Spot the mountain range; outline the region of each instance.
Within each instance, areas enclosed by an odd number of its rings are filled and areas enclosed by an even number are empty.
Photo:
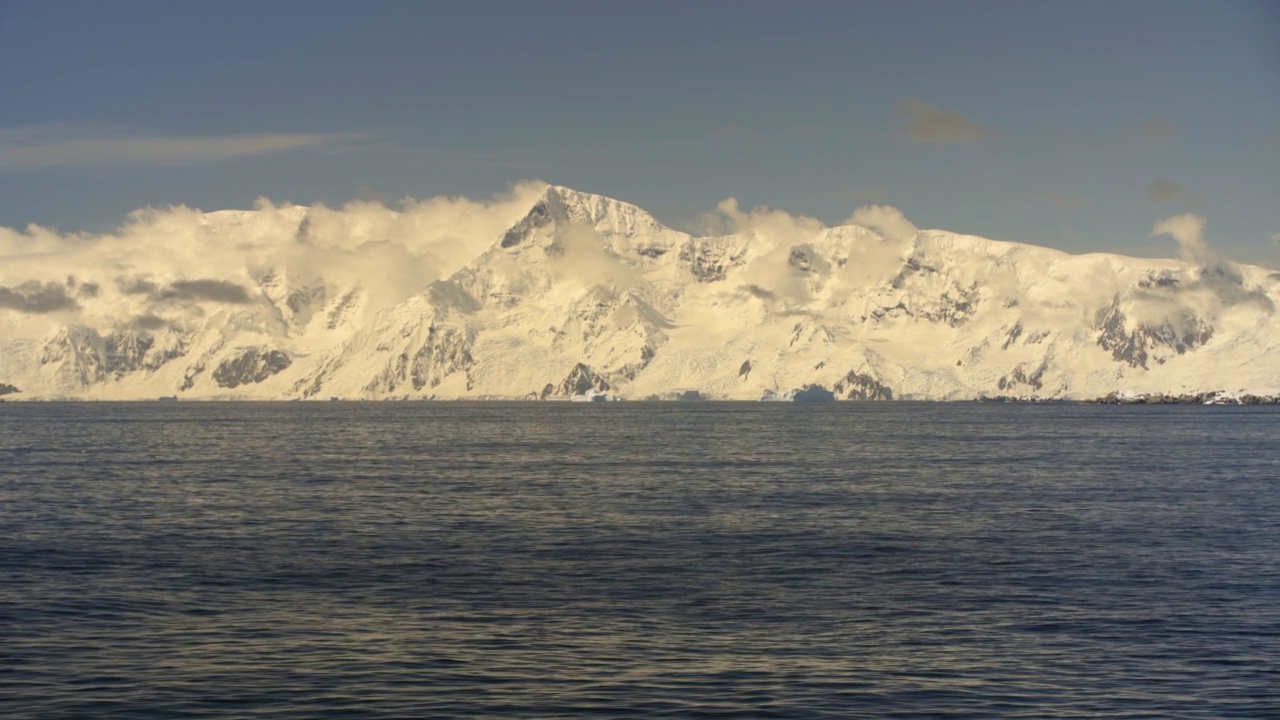
[[[1280,389],[1280,273],[1187,251],[1181,259],[1153,260],[1098,253],[1082,255],[914,226],[891,207],[867,207],[836,228],[722,207],[730,226],[696,235],[666,227],[635,205],[558,186],[540,186],[510,199],[498,220],[464,228],[417,255],[351,220],[335,231],[331,211],[295,205],[183,215],[184,228],[198,228],[189,260],[142,260],[121,236],[45,238],[35,231],[0,238],[0,396],[4,399],[627,399],[786,399],[812,392],[842,400],[1091,399],[1106,396],[1276,394]],[[166,258],[165,217],[147,219],[148,257]],[[364,232],[367,240],[339,251],[317,238],[323,233]]]

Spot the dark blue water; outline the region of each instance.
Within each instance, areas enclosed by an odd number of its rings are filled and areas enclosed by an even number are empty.
[[[953,404],[9,404],[0,405],[0,717],[865,718],[1280,718],[1280,413],[1270,408]]]

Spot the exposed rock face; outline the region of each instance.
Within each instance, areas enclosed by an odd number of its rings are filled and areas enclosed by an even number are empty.
[[[470,338],[466,332],[456,327],[440,327],[432,326],[428,331],[427,339],[412,356],[408,368],[408,377],[414,389],[419,390],[425,387],[436,387],[446,377],[454,373],[465,373],[473,361],[470,346]]]
[[[1005,340],[1002,346],[1002,350],[1006,350],[1020,339],[1024,330],[1022,324],[1019,322],[1013,325],[1008,332]]]
[[[19,388],[13,385],[6,383],[0,383],[0,396],[17,393],[21,392]]]
[[[746,254],[745,249],[720,240],[704,239],[691,239],[680,248],[679,263],[690,272],[698,282],[707,283],[722,281],[730,270],[743,264]]]
[[[836,383],[834,387],[834,394],[842,399],[860,401],[890,401],[894,399],[893,390],[871,375],[859,373],[851,370],[847,375]]]
[[[291,364],[290,356],[279,350],[247,349],[237,357],[222,361],[214,371],[212,377],[219,386],[225,388],[233,388],[243,385],[256,384],[288,368]]]
[[[1158,288],[1176,288],[1179,284],[1177,278],[1168,270],[1161,271],[1148,271],[1142,279],[1138,281],[1138,286],[1145,289]]]
[[[765,390],[760,400],[768,402],[773,401],[808,403],[813,402],[830,402],[836,399],[835,394],[820,385],[812,384],[804,387],[790,390],[784,393],[779,393],[772,390]]]
[[[363,298],[362,293],[357,290],[352,290],[345,293],[328,313],[326,318],[325,327],[329,330],[337,329],[347,322],[358,309]]]
[[[1177,321],[1168,319],[1156,324],[1140,324],[1129,331],[1126,315],[1120,310],[1118,297],[1111,304],[1099,311],[1096,323],[1099,333],[1097,342],[1100,347],[1109,351],[1116,360],[1127,364],[1131,367],[1149,369],[1149,361],[1165,362],[1169,350],[1180,355],[1203,345],[1214,336],[1214,327],[1192,315],[1182,315]]]
[[[816,258],[815,251],[812,244],[796,245],[791,249],[788,258],[788,264],[799,271],[805,273],[811,273],[816,271]]]
[[[103,341],[103,370],[118,379],[145,366],[145,357],[156,341],[150,333],[140,332],[119,332],[108,335]]]
[[[538,397],[543,400],[553,397],[559,397],[564,398],[582,395],[593,392],[606,393],[611,389],[609,383],[603,378],[598,375],[588,366],[582,363],[577,363],[559,385],[547,384]]]
[[[546,227],[554,221],[546,200],[534,205],[524,219],[508,230],[503,236],[500,242],[501,248],[509,248],[518,245],[527,238],[530,233],[537,229]]]
[[[312,318],[316,312],[323,308],[327,300],[327,288],[323,285],[314,285],[295,288],[289,294],[285,302],[291,313],[291,319],[296,326],[305,326]]]
[[[46,366],[57,365],[59,374],[64,380],[65,384],[74,387],[84,387],[103,380],[106,374],[100,353],[101,339],[92,330],[82,327],[68,327],[61,330],[43,346],[39,356],[39,363]]]
[[[1204,393],[1188,393],[1179,395],[1158,393],[1154,394],[1131,394],[1111,393],[1106,396],[1086,401],[1097,404],[1186,404],[1199,405],[1204,404],[1251,405],[1263,405],[1280,404],[1280,395],[1262,395],[1250,394],[1232,395],[1216,391]]]
[[[934,306],[923,309],[920,316],[932,322],[945,323],[955,328],[966,322],[977,305],[981,297],[978,287],[975,283],[968,287],[962,287],[955,285],[950,289],[942,294]]]
[[[567,398],[606,393],[611,399],[676,398],[685,387],[713,399],[795,398],[799,390],[818,385],[840,400],[1059,398],[1194,396],[1229,387],[1233,397],[1269,397],[1280,391],[1280,273],[1255,266],[1130,258],[1102,253],[1081,255],[935,230],[890,237],[871,227],[810,224],[778,233],[766,224],[700,237],[664,227],[640,208],[609,198],[551,186],[532,191],[485,222],[442,229],[452,252],[423,251],[411,242],[392,253],[372,252],[351,267],[332,270],[334,233],[311,223],[307,208],[198,214],[199,231],[232,251],[216,265],[224,278],[195,267],[142,271],[120,258],[97,274],[78,269],[76,281],[18,276],[26,266],[0,261],[0,288],[33,288],[75,301],[32,310],[45,296],[0,297],[0,377],[28,398],[153,398],[181,392],[183,399],[252,398]],[[342,225],[370,244],[382,243],[380,224],[363,229]]]
[[[834,393],[820,385],[809,385],[801,389],[793,391],[792,398],[793,402],[830,402],[836,399]]]
[[[1013,390],[1021,386],[1027,386],[1035,390],[1040,390],[1043,386],[1043,378],[1048,368],[1047,363],[1042,363],[1034,370],[1029,375],[1023,367],[1017,367],[1010,373],[1000,378],[998,385],[1000,391]]]
[[[121,330],[102,336],[88,327],[70,327],[63,329],[45,343],[39,355],[40,365],[58,366],[58,374],[70,387],[88,387],[94,384],[117,380],[134,373],[155,371],[169,361],[183,356],[185,352],[185,340],[177,331],[168,330],[159,337],[146,330]]]

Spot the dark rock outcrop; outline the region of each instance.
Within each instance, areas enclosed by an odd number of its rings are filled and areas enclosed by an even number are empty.
[[[1280,396],[1247,394],[1236,396],[1227,395],[1219,391],[1201,393],[1169,394],[1160,393],[1128,395],[1113,392],[1103,397],[1085,401],[1094,404],[1129,404],[1152,405],[1183,404],[1263,405],[1280,404]]]
[[[554,221],[547,204],[545,200],[535,204],[524,218],[505,233],[500,242],[501,247],[508,248],[518,245],[532,232],[536,229],[545,227]]]
[[[792,402],[831,402],[835,400],[835,394],[831,391],[820,385],[806,385],[805,387],[795,391],[792,397]]]
[[[1000,378],[998,382],[998,388],[1002,391],[1012,390],[1021,385],[1028,386],[1039,391],[1043,386],[1043,377],[1048,368],[1047,363],[1041,363],[1035,370],[1028,374],[1024,368],[1020,366],[1015,368],[1012,372]]]
[[[890,401],[894,399],[892,389],[871,375],[856,372],[851,370],[845,377],[836,382],[834,386],[834,394],[844,400],[859,401]]]
[[[545,400],[554,397],[571,397],[592,392],[607,393],[611,388],[610,384],[586,365],[578,362],[559,385],[547,384],[539,395],[539,399]]]
[[[1102,348],[1110,352],[1115,360],[1136,368],[1149,369],[1149,361],[1164,362],[1163,358],[1155,355],[1154,351],[1162,349],[1181,355],[1206,343],[1213,336],[1214,328],[1196,317],[1169,319],[1157,324],[1141,324],[1131,330],[1127,327],[1127,318],[1119,306],[1119,297],[1099,311],[1094,325],[1099,331],[1097,343]]]
[[[745,250],[729,246],[705,239],[691,239],[680,248],[679,264],[689,270],[698,282],[706,283],[724,280],[729,270],[742,264],[745,257]]]
[[[445,377],[456,372],[466,372],[474,361],[471,352],[471,337],[469,333],[458,328],[431,326],[428,330],[428,338],[413,356],[409,364],[409,378],[415,390],[420,390],[425,386],[437,387]]]
[[[214,381],[221,387],[230,389],[241,385],[256,384],[288,368],[291,363],[289,356],[280,350],[269,350],[249,349],[242,352],[239,356],[225,360],[219,364],[212,374]]]

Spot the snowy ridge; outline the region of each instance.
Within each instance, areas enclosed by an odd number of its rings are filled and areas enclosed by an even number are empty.
[[[121,254],[128,243],[110,236],[73,250],[96,259],[70,278],[42,272],[39,257],[51,251],[32,236],[25,251],[0,235],[0,397],[7,399],[257,399],[654,398],[879,400],[1005,398],[1255,397],[1280,395],[1280,272],[1214,261],[1145,260],[1105,254],[1073,255],[1052,249],[906,226],[770,224],[768,216],[738,214],[733,231],[697,237],[665,227],[636,205],[556,186],[541,186],[494,207],[446,206],[443,222],[406,212],[265,206],[252,211],[188,212],[197,251],[215,244],[221,253],[191,269],[157,249],[146,270]],[[161,250],[182,219],[165,216],[144,227]]]

